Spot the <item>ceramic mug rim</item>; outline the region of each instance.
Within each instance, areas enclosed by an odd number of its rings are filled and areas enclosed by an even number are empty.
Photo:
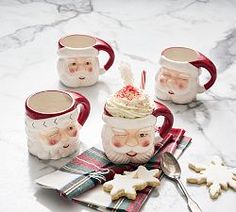
[[[174,46],[176,47],[169,47],[165,49],[161,52],[161,55],[165,60],[170,61],[177,63],[188,63],[199,60],[200,54],[198,51],[191,48],[179,46]],[[172,51],[174,50],[178,50],[180,54],[181,50],[188,51],[194,54],[194,58],[189,60],[179,60],[171,58],[168,56],[166,55]]]
[[[70,112],[75,109],[75,100],[70,93],[66,92],[67,91],[57,90],[44,90],[42,91],[36,92],[32,94],[26,99],[25,103],[26,113],[30,118],[35,119],[43,119],[48,118],[65,114],[69,112]],[[58,111],[54,112],[46,112],[38,111],[30,106],[29,107],[29,102],[32,97],[42,93],[47,93],[45,92],[50,92],[61,93],[70,97],[71,101],[71,102],[70,106],[63,110]],[[44,117],[40,118],[37,116],[46,116],[48,117]]]
[[[62,48],[73,49],[71,50],[76,49],[88,49],[92,47],[94,47],[94,46],[97,42],[96,37],[92,36],[93,35],[81,34],[70,34],[72,35],[67,35],[60,38],[58,42],[59,48]],[[93,40],[94,41],[93,44],[89,45],[90,46],[80,47],[74,47],[66,45],[62,43],[63,39],[65,39],[73,36],[77,36],[89,38]]]

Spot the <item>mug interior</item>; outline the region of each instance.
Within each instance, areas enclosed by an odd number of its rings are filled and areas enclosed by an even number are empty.
[[[70,35],[63,38],[59,41],[61,45],[65,47],[76,48],[85,48],[93,46],[96,44],[96,39],[93,37],[85,35]]]
[[[180,47],[172,47],[163,51],[162,54],[163,55],[167,58],[174,61],[185,62],[189,62],[197,60],[199,56],[198,52],[197,52],[194,50],[188,48]]]
[[[33,110],[40,113],[45,113],[50,114],[62,112],[68,109],[73,105],[73,101],[72,97],[68,94],[63,92],[57,91],[43,91],[30,96],[27,102],[28,107]]]

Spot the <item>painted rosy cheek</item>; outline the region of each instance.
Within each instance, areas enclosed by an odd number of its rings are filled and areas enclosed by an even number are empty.
[[[72,73],[76,72],[76,68],[72,67],[69,67],[69,72]]]
[[[181,82],[178,86],[181,90],[185,88],[185,87]]]
[[[141,146],[143,147],[147,147],[150,143],[150,141],[149,140],[145,140],[141,142]]]
[[[121,142],[117,140],[113,140],[112,142],[115,147],[119,147],[118,148],[123,146]]]
[[[75,129],[72,135],[74,137],[76,137],[78,131],[76,130]]]
[[[180,81],[179,80],[178,85],[179,89],[181,89],[181,90],[186,88],[187,86],[187,81],[182,81],[184,80]]]
[[[93,68],[91,67],[89,67],[88,71],[91,72],[93,71]]]
[[[161,75],[159,79],[159,80],[161,84],[165,84],[166,82],[166,81],[165,77]]]
[[[59,142],[55,139],[50,139],[49,141],[49,145],[54,145],[58,143]]]

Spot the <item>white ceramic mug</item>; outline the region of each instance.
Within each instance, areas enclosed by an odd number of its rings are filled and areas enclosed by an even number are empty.
[[[61,38],[58,42],[58,55],[59,57],[57,67],[60,80],[63,84],[69,87],[75,87],[88,86],[92,85],[96,83],[100,74],[105,73],[112,65],[114,61],[115,55],[114,57],[114,52],[109,44],[102,40],[98,38],[87,35],[83,35],[75,34],[76,35],[71,35]],[[109,58],[105,65],[100,69],[98,55],[100,51],[104,51],[108,53]]]
[[[157,98],[163,100],[170,100],[178,104],[184,104],[189,103],[196,98],[197,93],[201,93],[209,89],[215,82],[217,74],[215,65],[205,56],[199,52],[189,48],[181,47],[171,47],[166,49],[161,53],[161,57],[159,62],[161,67],[155,78],[155,93]],[[203,86],[199,84],[199,76],[201,73],[201,68],[205,68],[209,72],[211,77],[208,82],[203,85]]]
[[[83,96],[76,92],[56,90],[46,90],[34,94],[28,97],[25,103],[26,114],[25,121],[26,132],[28,139],[28,149],[30,153],[42,159],[58,159],[62,157],[65,157],[73,153],[78,149],[79,145],[78,141],[80,129],[87,119],[90,111],[90,105],[87,99]],[[78,104],[80,107],[80,111],[78,111]]]
[[[166,136],[171,129],[173,124],[173,116],[169,109],[165,106],[159,102],[155,102],[156,107],[153,111],[153,113],[143,118],[127,119],[129,118],[112,117],[105,109],[103,116],[104,125],[102,131],[101,137],[102,137],[103,148],[106,155],[113,163],[120,164],[125,164],[130,162],[140,164],[147,162],[153,155],[155,149],[156,141],[155,137],[155,133],[158,129],[156,125],[157,117],[162,116],[164,117],[164,121],[162,125],[159,129],[159,133],[162,138]]]

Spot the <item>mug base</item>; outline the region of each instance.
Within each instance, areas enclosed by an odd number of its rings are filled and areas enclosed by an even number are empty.
[[[59,82],[64,86],[68,88],[74,88],[85,87],[89,87],[94,85],[98,82],[96,80],[95,82],[84,85],[72,85],[72,84],[61,81]]]
[[[76,153],[79,153],[80,149],[80,141],[77,141],[74,147],[70,151],[63,154],[64,153],[57,153],[52,155],[47,151],[43,150],[38,146],[31,146],[31,148],[28,148],[28,150],[29,154],[35,157],[36,157],[41,160],[57,160],[68,157]]]
[[[46,156],[37,154],[33,154],[33,153],[29,151],[31,150],[28,150],[29,154],[30,155],[39,159],[40,160],[58,160],[71,156],[76,153],[77,154],[79,154],[79,149],[75,150],[69,154],[70,155],[64,156],[54,157],[50,158]]]

